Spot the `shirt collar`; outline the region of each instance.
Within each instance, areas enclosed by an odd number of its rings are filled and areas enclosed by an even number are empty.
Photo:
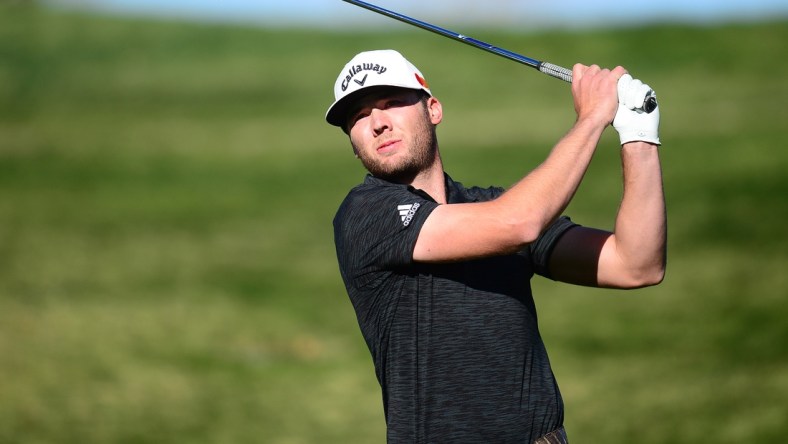
[[[468,201],[468,198],[461,183],[454,181],[448,174],[444,172],[447,203],[463,203]],[[364,181],[365,184],[370,185],[387,186],[394,187],[405,188],[412,192],[420,195],[430,200],[435,201],[435,199],[423,190],[417,189],[410,185],[401,184],[395,183],[367,174]]]

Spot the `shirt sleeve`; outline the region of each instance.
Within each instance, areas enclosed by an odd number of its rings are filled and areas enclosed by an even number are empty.
[[[439,204],[418,194],[406,187],[379,187],[362,187],[352,191],[340,207],[334,220],[334,234],[340,268],[344,278],[358,286],[363,286],[366,280],[373,279],[376,271],[390,270],[409,265],[413,262],[413,253],[419,233],[428,216]]]
[[[562,216],[550,225],[534,243],[530,244],[529,248],[534,270],[537,274],[550,279],[552,278],[549,268],[549,260],[553,250],[560,237],[570,229],[577,226],[568,216]]]

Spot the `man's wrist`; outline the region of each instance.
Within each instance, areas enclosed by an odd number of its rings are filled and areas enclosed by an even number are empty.
[[[604,122],[599,119],[595,118],[591,116],[586,116],[586,117],[578,119],[575,123],[573,127],[574,130],[586,133],[591,136],[593,136],[601,138],[601,136],[604,132],[606,128],[610,125],[610,122]]]
[[[650,142],[637,140],[635,141],[627,142],[621,145],[622,152],[623,150],[631,152],[657,150],[661,145]]]
[[[637,131],[619,131],[620,141],[622,146],[629,143],[638,142],[644,142],[659,146],[661,143],[659,139],[658,135],[636,130]]]

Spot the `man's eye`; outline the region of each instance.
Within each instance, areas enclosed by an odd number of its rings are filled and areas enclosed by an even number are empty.
[[[361,111],[352,115],[350,122],[351,126],[358,122],[360,120],[368,116],[370,114],[367,112]]]

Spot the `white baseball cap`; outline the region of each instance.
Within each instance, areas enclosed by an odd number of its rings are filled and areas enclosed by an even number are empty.
[[[335,126],[344,127],[347,117],[348,107],[361,92],[369,88],[381,86],[391,86],[425,91],[429,96],[433,96],[426,81],[421,72],[398,52],[394,50],[375,50],[359,53],[348,62],[340,73],[335,83],[334,89],[335,101],[329,108],[326,114],[326,121],[330,124]]]

